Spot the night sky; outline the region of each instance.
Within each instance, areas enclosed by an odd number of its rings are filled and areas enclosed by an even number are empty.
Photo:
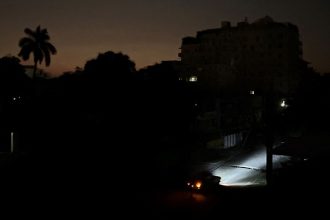
[[[48,29],[52,42],[58,50],[58,54],[53,56],[51,66],[46,69],[43,63],[40,67],[56,76],[64,71],[74,70],[76,66],[83,67],[86,61],[96,57],[98,53],[110,50],[127,54],[136,63],[137,69],[164,60],[177,60],[182,37],[196,34],[200,30],[219,27],[223,20],[231,21],[233,25],[247,17],[250,22],[266,15],[271,16],[275,21],[284,22],[291,22],[299,27],[303,43],[304,57],[313,67],[322,72],[330,72],[330,62],[328,62],[330,55],[330,1],[324,0],[200,0],[68,0],[46,1],[42,0],[0,0],[0,25],[2,32],[0,39],[0,56],[10,55],[17,55],[19,51],[18,43],[19,39],[25,36],[23,31],[27,27],[35,29],[37,25]],[[32,58],[28,63],[32,64]]]

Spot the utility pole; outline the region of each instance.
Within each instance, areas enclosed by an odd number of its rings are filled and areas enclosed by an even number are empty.
[[[267,186],[271,186],[272,184],[273,159],[273,154],[274,134],[274,124],[275,110],[276,108],[274,104],[274,94],[271,92],[267,92],[264,96],[264,116],[263,114],[265,128],[264,129],[264,140],[266,148],[266,176]]]

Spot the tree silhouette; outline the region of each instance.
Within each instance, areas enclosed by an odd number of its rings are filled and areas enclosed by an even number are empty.
[[[16,95],[24,95],[29,84],[29,79],[25,73],[24,67],[20,64],[20,60],[16,57],[9,56],[5,56],[5,57],[0,58],[0,97]]]
[[[109,99],[109,94],[118,100],[124,100],[126,95],[131,94],[134,89],[132,84],[134,80],[134,76],[136,72],[135,68],[135,64],[127,55],[120,53],[116,53],[112,51],[108,51],[104,53],[101,53],[94,59],[87,61],[84,67],[83,76],[86,86],[90,88],[91,93],[93,93],[95,97],[94,102],[97,99],[101,99],[100,102],[104,103],[103,99],[105,98]]]
[[[28,60],[30,56],[30,53],[33,53],[34,59],[34,66],[33,77],[35,77],[38,63],[41,64],[44,58],[46,66],[49,66],[51,61],[50,57],[51,53],[52,55],[56,54],[57,51],[55,47],[49,42],[50,38],[48,34],[47,29],[41,29],[39,24],[35,31],[31,30],[32,29],[27,28],[23,31],[27,34],[27,37],[23,37],[19,42],[19,47],[20,45],[21,49],[18,55],[19,56],[23,58],[23,60]]]
[[[0,150],[8,151],[10,144],[10,132],[15,132],[15,140],[18,141],[17,137],[18,132],[25,128],[26,124],[27,114],[26,115],[28,102],[30,99],[30,92],[32,87],[31,82],[32,81],[25,73],[24,67],[20,63],[20,59],[16,57],[12,56],[6,56],[1,58],[0,59],[0,119],[1,123],[0,128]],[[15,144],[15,147],[19,146]],[[18,145],[21,147],[22,145]]]
[[[107,51],[107,52],[99,54],[96,59],[94,59],[87,61],[84,67],[84,72],[92,77],[96,78],[102,81],[107,80],[116,81],[116,82],[120,81],[124,81],[131,78],[133,73],[135,73],[135,64],[127,55],[120,53],[116,53],[112,51]]]

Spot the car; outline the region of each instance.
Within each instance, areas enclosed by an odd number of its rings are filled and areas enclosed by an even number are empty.
[[[186,188],[187,186],[188,190],[199,191],[206,191],[215,189],[219,187],[220,185],[221,177],[212,175],[210,172],[204,171],[203,172],[199,172],[192,175],[188,178],[186,182]]]

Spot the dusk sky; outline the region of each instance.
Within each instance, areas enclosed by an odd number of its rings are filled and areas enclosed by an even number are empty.
[[[220,27],[221,21],[226,20],[231,21],[233,25],[247,17],[250,22],[266,15],[271,16],[275,21],[295,23],[299,28],[303,45],[304,59],[320,72],[330,72],[330,2],[326,0],[211,0],[92,0],[58,0],[54,1],[38,0],[0,0],[0,25],[2,32],[0,39],[0,57],[10,54],[15,56],[19,53],[18,40],[24,36],[24,29],[28,27],[34,30],[39,24],[43,28],[47,28],[51,38],[51,42],[57,47],[58,54],[52,57],[51,67],[45,68],[44,63],[40,66],[46,71],[58,75],[64,71],[74,70],[76,66],[83,67],[86,61],[97,56],[101,52],[105,52],[109,50],[126,54],[136,63],[137,69],[164,60],[177,60],[182,37],[189,36],[195,36],[196,32],[204,29]],[[32,59],[28,63],[32,65]]]

